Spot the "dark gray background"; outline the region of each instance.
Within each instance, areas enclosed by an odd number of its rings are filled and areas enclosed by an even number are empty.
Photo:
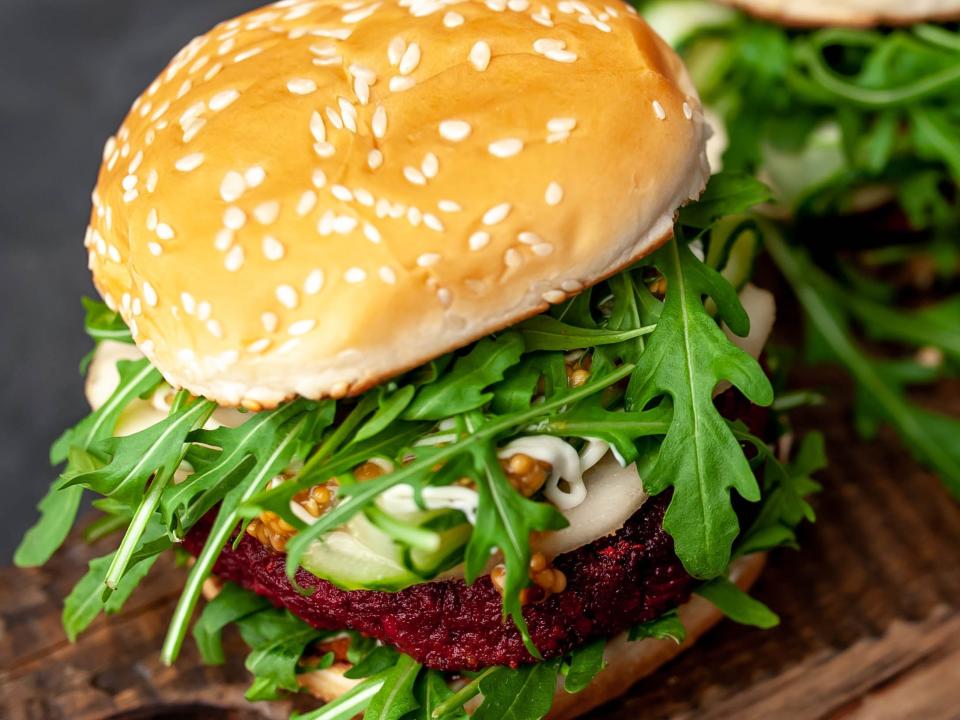
[[[48,444],[66,427],[86,414],[77,364],[90,347],[83,331],[79,296],[92,293],[82,241],[103,143],[119,124],[135,97],[152,81],[179,48],[217,22],[266,3],[259,0],[0,0],[0,376],[3,387],[0,409],[0,561],[6,565],[24,530],[35,520],[35,506],[54,474],[47,461]]]

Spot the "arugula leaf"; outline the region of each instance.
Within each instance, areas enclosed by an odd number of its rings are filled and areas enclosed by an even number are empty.
[[[419,703],[414,693],[414,685],[421,670],[421,665],[407,655],[400,654],[393,668],[384,674],[382,687],[372,699],[364,712],[364,720],[398,720],[407,714],[418,709]]]
[[[616,330],[597,328],[585,328],[567,324],[548,315],[538,315],[523,322],[516,327],[522,335],[526,352],[543,351],[567,351],[622,343],[652,333],[655,326],[639,327],[627,330]]]
[[[350,720],[363,713],[370,703],[372,699],[380,690],[384,684],[385,673],[374,676],[355,686],[334,700],[313,711],[304,714],[294,713],[289,720]]]
[[[434,670],[426,670],[420,674],[415,690],[415,694],[420,707],[412,717],[418,720],[432,720],[436,717],[441,717],[445,720],[466,720],[469,715],[460,707],[445,713],[434,713],[447,701],[454,695],[442,673]]]
[[[107,340],[133,344],[131,333],[118,312],[112,311],[103,303],[87,297],[82,297],[81,302],[85,311],[85,328],[88,335],[98,343]]]
[[[479,496],[478,512],[473,533],[466,548],[465,580],[470,585],[484,571],[492,553],[498,549],[504,554],[505,574],[503,592],[503,611],[505,616],[511,617],[520,631],[526,646],[532,657],[540,656],[530,637],[522,613],[521,592],[529,583],[529,569],[530,556],[529,537],[532,532],[561,529],[569,524],[553,505],[531,501],[524,497],[511,486],[502,469],[493,446],[477,447],[473,452],[476,468],[477,489]]]
[[[767,226],[764,233],[764,241],[769,253],[791,286],[805,312],[808,320],[833,358],[845,366],[864,393],[869,396],[871,404],[898,432],[915,455],[939,472],[948,488],[955,496],[960,497],[960,449],[955,442],[942,442],[942,438],[960,437],[960,421],[923,410],[909,403],[900,390],[886,380],[877,367],[852,340],[849,328],[839,308],[831,299],[829,290],[824,291],[823,274],[812,265],[803,251],[791,248],[775,228]]]
[[[374,414],[357,432],[353,441],[360,442],[375,436],[396,421],[412,401],[416,390],[415,386],[407,385],[390,394],[381,393],[379,401],[379,408]]]
[[[517,363],[524,349],[524,340],[518,332],[506,332],[495,338],[486,338],[478,342],[468,354],[458,359],[451,370],[436,381],[421,388],[403,416],[407,420],[439,420],[483,406],[492,398],[492,394],[483,392],[486,388],[502,379],[505,371]]]
[[[757,481],[730,428],[713,403],[713,391],[721,381],[728,380],[756,405],[769,405],[773,398],[771,385],[757,362],[730,342],[705,308],[702,297],[710,295],[717,304],[719,315],[736,334],[745,335],[750,323],[732,287],[715,271],[699,261],[687,247],[673,239],[653,256],[653,261],[667,279],[667,292],[660,320],[632,378],[627,395],[628,410],[643,410],[653,400],[667,396],[672,400],[673,416],[656,463],[644,480],[651,494],[658,494],[673,485],[674,492],[664,519],[664,528],[674,539],[676,551],[688,572],[697,577],[713,577],[724,572],[730,560],[732,544],[740,529],[731,502],[730,489],[753,502],[761,497]]]
[[[394,667],[398,663],[399,653],[391,647],[382,645],[376,645],[363,655],[361,659],[356,660],[353,666],[343,674],[345,678],[352,679],[359,679],[380,674],[384,671]],[[357,643],[351,642],[351,649]]]
[[[647,622],[636,625],[630,629],[628,638],[631,642],[645,639],[667,639],[672,640],[679,645],[683,643],[686,637],[686,630],[676,610],[672,610],[657,618]]]
[[[173,615],[163,647],[162,658],[166,664],[172,664],[179,653],[186,630],[186,625],[197,603],[203,583],[208,578],[221,551],[239,522],[238,508],[290,464],[296,453],[304,430],[309,426],[306,415],[288,421],[287,428],[269,454],[260,460],[255,470],[226,494],[221,504],[215,520],[209,532],[207,541],[191,570]]]
[[[585,690],[605,666],[604,653],[607,643],[606,638],[600,638],[574,651],[571,655],[569,662],[565,664],[562,671],[564,679],[563,684],[566,693],[575,694]]]
[[[743,213],[758,205],[771,200],[772,196],[770,189],[750,174],[733,172],[721,172],[713,176],[697,203],[685,206],[680,212],[679,224],[702,230],[708,228],[721,218]]]
[[[237,624],[244,641],[252,648],[245,662],[245,667],[255,676],[255,682],[246,695],[248,700],[276,699],[279,690],[297,690],[299,686],[297,680],[297,667],[306,647],[313,642],[323,637],[324,633],[313,628],[286,610],[271,607],[241,618]],[[320,667],[331,664],[333,660],[332,654],[320,663]]]
[[[193,628],[193,636],[204,663],[208,665],[219,665],[226,662],[222,646],[222,632],[225,627],[255,613],[272,607],[268,600],[228,582],[215,598],[207,603]]]
[[[51,463],[58,464],[69,458],[70,462],[65,472],[51,487],[38,506],[41,516],[38,522],[27,532],[15,553],[14,562],[18,567],[33,567],[43,565],[62,544],[75,520],[83,491],[81,487],[69,484],[72,475],[93,470],[95,465],[86,450],[99,441],[111,436],[121,414],[131,401],[155,387],[163,378],[145,360],[132,362],[124,361],[118,362],[119,385],[104,405],[61,436],[51,448]]]
[[[104,599],[104,583],[109,568],[112,564],[115,553],[91,560],[88,571],[75,586],[65,600],[62,616],[62,623],[69,640],[74,643],[80,633],[89,626],[101,611],[111,614],[118,612],[132,593],[147,574],[160,553],[169,548],[171,544],[158,524],[151,524],[138,544],[136,552],[131,559],[129,569],[108,599]]]
[[[779,617],[762,603],[748,595],[735,584],[725,577],[717,577],[698,588],[695,593],[706,599],[730,619],[738,623],[766,629],[772,628],[779,624]]]
[[[480,681],[480,689],[485,698],[472,717],[476,720],[539,720],[547,715],[552,705],[557,685],[556,677],[562,662],[558,659],[525,666],[516,669],[500,668]]]

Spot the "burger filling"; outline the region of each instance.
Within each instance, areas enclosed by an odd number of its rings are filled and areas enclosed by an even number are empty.
[[[234,622],[253,649],[247,664],[257,677],[249,697],[260,699],[298,688],[308,673],[334,671],[346,695],[308,717],[348,718],[400,693],[412,707],[433,707],[430,717],[458,717],[465,705],[493,708],[519,685],[529,718],[542,717],[560,677],[570,693],[585,687],[602,668],[605,641],[629,629],[632,637],[683,637],[674,610],[697,591],[737,617],[768,626],[776,617],[727,581],[731,562],[740,555],[794,542],[793,528],[812,512],[803,497],[817,488],[808,475],[822,463],[816,438],[803,444],[795,465],[786,465],[772,443],[784,422],[769,412],[774,390],[757,360],[773,322],[772,297],[747,282],[757,241],[746,223],[717,219],[744,209],[765,191],[758,184],[737,176],[718,176],[701,203],[683,210],[674,238],[652,255],[565,303],[347,400],[297,400],[257,413],[224,408],[169,387],[132,345],[118,316],[89,302],[87,326],[99,345],[88,368],[88,394],[95,411],[54,445],[53,460],[69,464],[41,508],[46,512],[17,555],[23,565],[44,560],[64,538],[64,515],[75,513],[82,487],[102,495],[92,538],[123,530],[116,552],[96,561],[67,602],[65,618],[71,636],[93,621],[89,608],[118,609],[161,552],[173,546],[195,556],[162,653],[174,661],[203,588],[213,576],[229,582],[199,617],[193,632],[207,661],[222,660],[219,638],[224,625]]]

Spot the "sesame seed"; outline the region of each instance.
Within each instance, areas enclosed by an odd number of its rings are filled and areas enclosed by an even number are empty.
[[[402,92],[408,90],[413,87],[416,83],[415,79],[411,77],[395,76],[389,80],[389,88],[391,92]]]
[[[506,9],[507,5],[506,0],[486,0],[485,5],[491,10],[495,12],[502,12]]]
[[[348,67],[348,72],[354,77],[362,80],[369,85],[372,85],[376,83],[377,77],[376,72],[372,69],[358,63],[353,63]]]
[[[193,315],[196,310],[196,302],[192,295],[184,291],[181,295],[181,304],[185,312],[189,315]]]
[[[219,339],[223,337],[223,332],[222,327],[217,320],[211,319],[206,324],[207,329],[210,333],[210,334]]]
[[[405,50],[400,60],[398,68],[401,75],[406,76],[415,71],[421,60],[421,51],[418,43],[412,42]]]
[[[452,200],[444,199],[438,201],[438,208],[442,211],[448,213],[452,213],[459,212],[463,209],[458,203]]]
[[[469,60],[475,69],[482,72],[486,70],[489,64],[491,57],[491,49],[487,42],[483,41],[478,41],[472,47],[469,54]]]
[[[437,264],[442,258],[440,254],[436,253],[424,253],[417,258],[417,265],[423,268],[427,268]]]
[[[247,351],[254,354],[258,354],[264,352],[271,344],[271,340],[267,338],[261,338],[247,346]]]
[[[388,59],[391,66],[397,66],[399,63],[406,49],[406,43],[402,37],[397,36],[392,39],[388,45],[387,50]]]
[[[693,112],[691,107],[688,102],[683,102],[682,109],[684,116],[687,120],[691,120],[693,116]]]
[[[289,326],[288,331],[289,335],[294,336],[301,336],[306,334],[313,330],[316,325],[316,321],[312,319],[308,319],[306,320],[302,320],[294,323]]]
[[[159,223],[156,228],[156,233],[159,239],[166,241],[171,240],[176,236],[171,226],[166,223]]]
[[[353,31],[349,28],[311,28],[310,34],[318,37],[331,38],[343,41],[349,39]]]
[[[364,223],[363,230],[365,237],[373,243],[378,244],[382,241],[382,237],[378,229],[370,223]]]
[[[567,63],[573,63],[579,58],[575,53],[565,50],[550,50],[544,54],[546,58],[556,62]]]
[[[148,192],[153,193],[156,189],[159,179],[159,175],[156,169],[152,169],[148,175],[146,182],[146,188]]]
[[[426,154],[421,164],[421,169],[425,177],[429,179],[435,178],[439,171],[439,161],[437,157],[434,153],[431,152]]]
[[[339,53],[335,45],[331,43],[317,43],[312,45],[311,45],[309,49],[311,53],[319,57],[326,58],[334,57]]]
[[[148,242],[148,249],[151,254],[155,256],[159,256],[162,254],[163,250],[162,246],[158,243],[154,242]]]
[[[336,152],[336,147],[331,143],[326,142],[322,143],[316,143],[313,148],[317,155],[322,158],[328,158],[333,156]]]
[[[351,216],[345,215],[335,216],[332,225],[333,232],[344,235],[351,233],[359,224],[357,219]]]
[[[508,215],[512,208],[511,203],[502,203],[488,209],[484,214],[482,218],[483,225],[491,226],[503,221]]]
[[[197,316],[201,321],[205,321],[209,319],[212,311],[212,307],[210,303],[206,301],[201,301],[197,306]]]
[[[566,47],[566,43],[564,41],[550,38],[540,38],[534,41],[533,46],[534,51],[540,54],[545,54],[552,50],[562,50]]]
[[[563,188],[556,182],[551,182],[547,187],[545,194],[545,202],[551,206],[556,206],[562,201],[564,194]]]
[[[216,235],[214,245],[216,249],[222,252],[229,250],[233,243],[234,238],[233,231],[223,227]]]
[[[571,117],[557,117],[549,120],[547,124],[547,128],[550,133],[559,133],[570,132],[576,127],[577,123],[576,119]]]
[[[490,233],[483,231],[477,231],[470,236],[468,241],[470,249],[473,251],[479,251],[488,245],[491,239]]]
[[[317,227],[318,233],[324,236],[330,235],[333,231],[333,224],[336,217],[332,210],[327,210],[321,217]]]
[[[224,261],[225,267],[229,272],[236,272],[243,266],[245,259],[245,254],[241,245],[234,245],[227,254]]]
[[[356,10],[347,14],[342,17],[342,22],[349,24],[353,24],[358,23],[370,16],[380,7],[381,3],[374,3],[366,7]]]
[[[325,275],[321,269],[313,269],[308,275],[304,283],[304,292],[309,295],[316,295],[321,291],[324,285]]]
[[[522,243],[528,245],[535,245],[542,242],[542,238],[538,234],[531,232],[525,231],[518,234],[518,240]]]
[[[565,141],[570,137],[570,132],[558,132],[548,134],[547,139],[547,144],[552,144]]]
[[[338,101],[344,126],[351,132],[356,133],[358,128],[357,123],[358,114],[355,106],[348,100],[341,97]]]
[[[158,304],[158,296],[155,289],[153,287],[149,282],[144,281],[142,290],[144,299],[147,304],[152,307],[156,307]]]
[[[237,54],[234,58],[234,63],[240,63],[257,55],[262,52],[262,48],[256,47]]]
[[[551,243],[539,243],[541,244],[534,245],[532,249],[536,255],[544,257],[553,253],[554,247]]]
[[[127,191],[131,191],[137,186],[139,179],[136,175],[126,175],[121,183],[123,189]]]
[[[437,232],[443,232],[445,228],[441,220],[435,215],[431,213],[425,213],[423,216],[423,222],[428,228]]]
[[[526,12],[529,8],[529,0],[508,0],[507,4],[507,8],[514,12]]]
[[[504,262],[507,267],[513,269],[520,267],[523,263],[523,257],[517,249],[513,248],[508,248],[504,255]]]
[[[302,194],[298,202],[296,210],[297,214],[302,217],[307,215],[316,207],[318,200],[317,194],[312,190],[308,190]]]
[[[659,101],[655,100],[651,103],[656,117],[660,120],[666,120],[666,113],[663,107]]]
[[[405,166],[403,170],[404,177],[411,183],[417,185],[426,185],[426,179],[420,170],[411,166]]]
[[[423,218],[423,214],[420,209],[412,205],[407,211],[407,219],[409,223],[415,227],[418,227],[422,222]]]
[[[574,280],[566,280],[561,283],[561,287],[565,292],[572,293],[579,292],[583,287],[582,283]]]
[[[326,131],[322,116],[319,112],[313,111],[311,116],[310,125],[310,131],[316,142],[321,143],[326,142]]]
[[[327,180],[326,175],[323,170],[319,168],[313,171],[312,177],[312,181],[314,186],[318,189],[322,189],[326,184]]]
[[[317,91],[317,85],[313,80],[305,78],[295,78],[287,81],[287,88],[292,94],[299,95],[309,95]]]
[[[121,256],[119,251],[115,246],[111,244],[108,248],[108,258],[115,263],[121,263]]]
[[[282,243],[273,236],[268,235],[263,238],[262,245],[262,250],[266,259],[270,261],[279,261],[284,257],[285,249]]]
[[[465,139],[470,135],[472,128],[468,122],[461,120],[444,120],[439,125],[439,133],[443,139],[453,142],[459,142]]]
[[[242,175],[238,172],[234,171],[230,171],[225,176],[220,187],[220,195],[225,202],[231,203],[236,201],[242,196],[246,189],[246,184]]]
[[[377,170],[383,163],[383,153],[378,149],[372,149],[368,154],[367,162],[371,170]]]
[[[345,282],[352,284],[356,284],[364,282],[366,278],[366,273],[362,268],[354,267],[347,270],[344,275]]]
[[[507,158],[512,157],[521,152],[524,146],[523,141],[517,138],[504,138],[489,144],[488,149],[491,155],[500,158]]]
[[[281,285],[276,288],[275,294],[278,300],[281,304],[290,309],[296,309],[299,303],[299,296],[296,290],[292,287],[288,285]]]
[[[354,79],[354,92],[360,104],[365,106],[369,103],[370,95],[370,86],[360,77]]]
[[[178,160],[175,164],[176,169],[181,172],[191,172],[199,167],[203,164],[205,157],[203,153],[193,153]]]
[[[386,266],[382,266],[378,272],[380,279],[384,282],[391,285],[395,284],[397,279],[395,273],[392,268]]]
[[[329,120],[334,127],[338,129],[343,129],[344,125],[343,118],[339,115],[337,111],[329,106],[325,108],[325,111]]]
[[[564,292],[557,290],[551,290],[543,293],[542,298],[547,302],[551,304],[558,304],[564,302],[566,299],[566,295]]]
[[[224,226],[232,230],[240,230],[245,226],[247,218],[243,210],[236,206],[232,206],[224,212],[223,222]]]
[[[280,212],[280,204],[276,201],[269,201],[261,204],[256,207],[253,212],[256,219],[261,225],[269,225],[274,223],[278,219]]]
[[[240,93],[234,89],[230,89],[218,93],[212,97],[209,102],[209,106],[212,111],[217,112],[221,111],[226,108],[234,102],[240,97]]]
[[[351,202],[353,199],[353,193],[346,187],[340,184],[336,184],[330,187],[331,194],[337,199],[343,202]]]
[[[375,212],[378,218],[384,218],[389,215],[391,206],[390,202],[386,198],[381,198],[376,201]]]
[[[353,191],[355,200],[366,207],[373,207],[375,200],[372,194],[367,190],[363,188],[358,188]]]
[[[382,105],[378,105],[373,115],[371,125],[375,138],[382,138],[385,136],[387,129],[387,114],[385,109]]]
[[[261,322],[265,330],[270,333],[274,332],[277,329],[279,322],[277,315],[271,312],[261,314]]]
[[[444,15],[443,24],[446,28],[451,29],[461,26],[464,22],[463,16],[458,13],[450,11]]]
[[[146,226],[149,231],[153,232],[156,228],[159,223],[159,218],[157,210],[155,208],[150,210],[147,216],[146,222]]]
[[[206,120],[202,118],[197,118],[184,130],[183,137],[183,142],[187,143],[191,142],[206,124]]]
[[[265,170],[258,165],[255,165],[246,171],[243,176],[246,181],[248,187],[253,188],[258,187],[263,184],[263,181],[267,179],[267,174]]]

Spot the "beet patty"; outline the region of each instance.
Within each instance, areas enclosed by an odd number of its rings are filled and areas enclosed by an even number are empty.
[[[297,583],[315,591],[309,596],[300,595],[289,583],[284,568],[285,557],[245,534],[236,550],[225,546],[213,572],[286,608],[313,626],[324,630],[353,629],[399,649],[430,668],[442,670],[473,670],[493,665],[516,665],[533,662],[512,622],[502,618],[501,597],[487,576],[469,586],[458,580],[433,581],[395,592],[342,590],[304,570],[298,570]],[[662,529],[662,517],[669,502],[669,492],[648,500],[618,532],[556,558],[553,565],[567,576],[567,589],[523,610],[534,642],[546,659],[577,648],[592,638],[611,636],[639,622],[653,619],[687,600],[695,583],[674,554],[672,540]],[[209,524],[203,521],[188,534],[183,546],[196,555],[204,545]]]

